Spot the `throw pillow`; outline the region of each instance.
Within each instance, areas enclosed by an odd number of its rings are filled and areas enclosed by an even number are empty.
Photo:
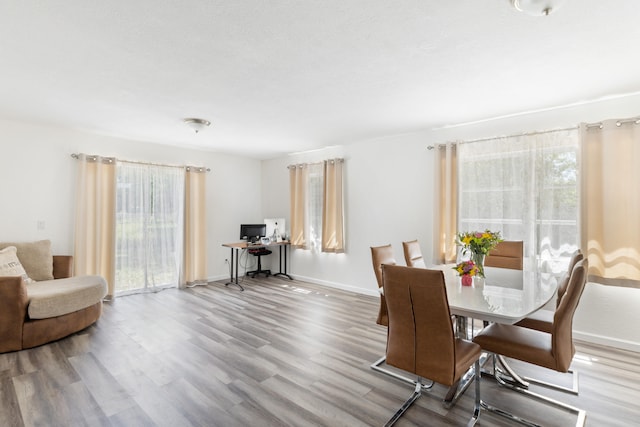
[[[31,283],[33,280],[29,278],[24,269],[17,256],[17,251],[16,247],[11,246],[4,249],[0,250],[0,277],[13,276],[21,276],[26,283]]]
[[[51,244],[50,240],[42,240],[33,242],[0,243],[0,249],[11,246],[17,247],[17,256],[28,276],[35,281],[53,280],[53,258],[51,250]]]

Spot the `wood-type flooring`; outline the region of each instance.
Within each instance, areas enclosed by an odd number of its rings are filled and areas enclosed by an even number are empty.
[[[105,304],[103,316],[95,325],[63,340],[26,351],[0,354],[0,426],[382,426],[411,393],[413,387],[370,369],[369,365],[385,353],[386,328],[375,324],[379,302],[377,298],[285,279],[271,277],[244,280],[244,292],[217,282],[185,290],[170,289],[160,292],[122,297]],[[640,354],[606,347],[576,342],[577,354],[572,366],[580,371],[580,396],[574,396],[538,387],[534,390],[587,410],[587,426],[640,426]],[[436,384],[433,391],[419,399],[396,426],[464,426],[472,411],[473,388],[469,389],[454,407],[446,410],[440,403],[446,389]],[[497,386],[492,380],[482,381],[482,396],[486,401],[548,426],[574,426],[575,415]],[[544,369],[514,362],[514,367],[527,374],[550,377],[558,382],[568,382],[567,377]],[[505,426],[514,424],[483,410],[478,426]]]

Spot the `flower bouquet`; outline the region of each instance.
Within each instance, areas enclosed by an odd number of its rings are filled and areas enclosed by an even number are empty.
[[[463,255],[470,251],[471,258],[475,263],[478,269],[478,274],[480,277],[484,277],[484,257],[497,246],[497,244],[503,241],[499,232],[493,232],[488,229],[482,232],[478,231],[468,232],[463,232],[458,234],[458,239],[457,243],[463,247]]]
[[[472,282],[472,278],[479,273],[479,269],[472,259],[467,261],[462,261],[453,268],[458,272],[458,274],[461,278],[462,285],[467,286],[471,286]]]

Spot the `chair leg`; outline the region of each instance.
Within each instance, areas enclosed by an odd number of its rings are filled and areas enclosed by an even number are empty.
[[[517,383],[504,380],[495,369],[495,361],[497,355],[494,355],[494,374],[493,378],[502,386],[537,399],[573,413],[577,414],[576,427],[583,427],[586,419],[586,411],[581,409],[554,399],[539,394],[531,391],[526,388],[519,385]],[[481,402],[483,408],[502,416],[525,425],[535,427],[539,427],[539,425],[530,421],[526,420],[499,408],[489,405],[485,402]]]
[[[422,394],[422,387],[421,380],[419,377],[416,382],[414,391],[410,397],[405,402],[402,406],[391,418],[385,425],[385,427],[389,427],[393,425],[406,411]]]
[[[384,374],[390,376],[399,380],[413,385],[417,384],[417,380],[400,374],[396,372],[383,368],[381,365],[385,363],[386,359],[386,356],[383,356],[374,363],[370,365],[371,369]],[[428,385],[422,384],[422,389],[429,389],[433,387],[434,383],[433,381]]]
[[[529,377],[524,377],[527,381],[549,388],[557,390],[576,395],[579,395],[579,372],[576,370],[568,370],[567,372],[572,375],[572,388],[562,386],[557,384],[547,382],[533,378]]]
[[[271,275],[271,271],[269,270],[262,270],[261,261],[261,255],[257,255],[257,269],[246,273],[249,277],[255,278],[257,274],[263,273],[267,277]]]
[[[480,388],[481,372],[480,361],[479,359],[474,363],[475,379],[475,391],[474,410],[473,415],[470,421],[468,422],[467,427],[470,427],[475,425],[479,418],[481,409],[481,399]]]
[[[508,380],[503,378],[506,382],[510,382],[523,388],[528,389],[528,382],[534,383],[548,388],[576,395],[579,395],[579,373],[576,369],[566,371],[572,375],[572,386],[571,388],[525,376],[519,376],[506,362],[503,356],[497,356],[500,362],[500,364],[505,370],[507,376],[511,378]]]

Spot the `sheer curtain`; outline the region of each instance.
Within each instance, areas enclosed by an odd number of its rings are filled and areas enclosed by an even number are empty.
[[[343,194],[343,159],[332,159],[323,162],[324,168],[324,191],[322,217],[322,251],[340,253],[344,252],[344,217]]]
[[[80,154],[76,156],[78,161],[77,172],[76,205],[74,249],[74,269],[76,275],[102,275],[108,283],[108,299],[114,295],[115,275],[115,262],[114,258],[115,238],[115,221],[116,163],[115,159]]]
[[[459,230],[464,231],[489,229],[501,232],[505,240],[524,240],[525,257],[530,265],[545,271],[561,273],[565,271],[569,257],[578,247],[578,129],[568,129],[462,143],[458,145]]]
[[[434,202],[438,209],[434,209],[434,263],[439,264],[455,262],[457,252],[455,243],[457,230],[457,215],[458,201],[457,178],[457,143],[447,143],[435,147],[434,166],[435,175]]]
[[[185,287],[189,284],[207,282],[206,219],[206,169],[202,168],[187,167],[185,172],[184,237],[184,258],[182,274],[180,281],[180,287]]]
[[[183,255],[184,169],[177,167],[121,162],[118,165],[117,182],[118,188],[116,238],[116,291],[122,292],[136,291],[178,285]]]
[[[640,118],[619,121],[611,120],[592,127],[583,123],[580,127],[581,136],[582,172],[581,237],[582,247],[587,253],[589,264],[589,280],[605,284],[634,287],[640,287],[640,220],[638,216],[640,211]]]

